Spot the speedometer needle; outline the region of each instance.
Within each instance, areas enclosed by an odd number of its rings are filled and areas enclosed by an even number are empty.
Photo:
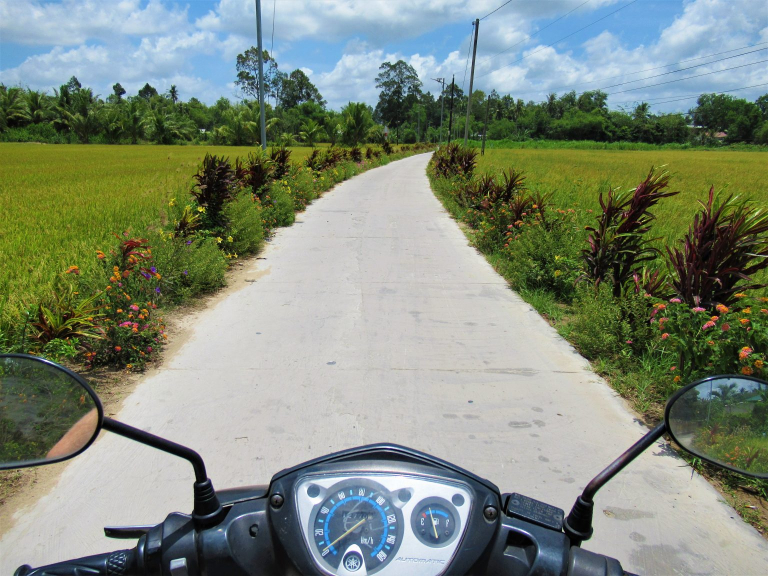
[[[326,547],[322,552],[324,552],[333,546],[360,526],[367,521],[367,517],[361,520],[356,524],[344,533],[333,542]]]
[[[429,512],[432,526],[433,528],[434,534],[436,539],[440,539],[439,538],[436,528],[435,523],[431,509],[432,508],[429,508]]]

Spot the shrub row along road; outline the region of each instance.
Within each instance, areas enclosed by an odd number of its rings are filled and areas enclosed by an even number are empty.
[[[329,452],[381,440],[404,444],[455,463],[495,482],[504,491],[516,491],[568,509],[589,479],[646,432],[605,383],[591,372],[586,362],[511,290],[472,247],[432,194],[424,171],[429,155],[419,155],[369,172],[341,185],[311,206],[292,228],[280,231],[240,288],[197,317],[188,342],[157,371],[147,375],[124,404],[116,418],[198,449],[217,488],[266,482],[278,470]],[[619,558],[626,569],[644,574],[763,574],[768,563],[768,544],[662,444],[655,445],[597,495],[594,538],[584,546]],[[20,515],[0,541],[1,573],[8,574],[22,561],[34,565],[121,547],[102,536],[102,526],[156,523],[172,510],[191,510],[192,469],[187,463],[113,435],[105,435],[86,453],[65,467],[56,486]]]

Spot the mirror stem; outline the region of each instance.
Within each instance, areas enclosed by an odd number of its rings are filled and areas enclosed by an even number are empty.
[[[216,494],[211,481],[208,477],[202,457],[194,450],[104,416],[101,427],[106,430],[135,441],[185,459],[191,463],[195,472],[194,495],[194,510],[192,516],[197,526],[203,528],[217,524],[224,512]]]
[[[569,538],[573,546],[579,546],[581,542],[589,539],[593,533],[592,524],[593,509],[594,505],[593,499],[597,491],[664,434],[666,430],[666,424],[663,422],[645,435],[617,459],[590,481],[575,503],[564,523],[564,532]]]

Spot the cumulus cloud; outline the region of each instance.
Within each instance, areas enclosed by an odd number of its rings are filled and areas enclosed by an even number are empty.
[[[141,0],[121,0],[117,2],[106,2],[98,0],[64,0],[59,3],[50,3],[37,0],[0,0],[0,35],[2,41],[28,45],[61,46],[79,45],[90,40],[111,40],[118,36],[138,36],[143,37],[189,29],[187,9],[176,6],[168,7],[160,0],[150,0],[142,6]]]

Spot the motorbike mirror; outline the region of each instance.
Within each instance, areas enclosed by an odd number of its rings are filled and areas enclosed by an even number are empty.
[[[41,358],[20,354],[0,355],[0,470],[55,463],[74,457],[90,446],[102,428],[103,408],[96,394],[80,376],[65,368]]]
[[[711,377],[686,386],[669,399],[665,412],[665,420],[669,434],[682,448],[700,458],[721,467],[749,476],[768,479],[768,383],[746,376],[729,375]]]

